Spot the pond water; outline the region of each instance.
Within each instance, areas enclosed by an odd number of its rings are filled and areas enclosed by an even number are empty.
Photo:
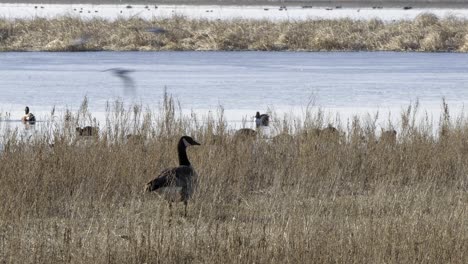
[[[419,100],[422,109],[436,116],[440,113],[442,98],[446,99],[452,109],[459,112],[468,100],[468,54],[446,53],[345,52],[118,52],[81,52],[77,53],[19,52],[0,53],[0,112],[10,112],[12,119],[19,119],[25,106],[28,105],[36,116],[47,115],[54,106],[59,112],[67,108],[76,111],[86,95],[89,100],[90,110],[98,116],[104,112],[106,103],[120,99],[128,104],[138,103],[156,110],[162,99],[165,90],[179,100],[184,111],[206,113],[222,104],[229,120],[236,121],[253,116],[256,111],[265,112],[272,109],[281,117],[283,113],[294,113],[300,115],[308,105],[318,106],[331,113],[340,113],[346,117],[355,114],[380,111],[385,120],[388,111],[396,116],[411,103]],[[108,69],[116,68],[132,71],[124,75],[117,75]]]

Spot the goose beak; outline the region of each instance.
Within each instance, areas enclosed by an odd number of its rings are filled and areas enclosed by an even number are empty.
[[[192,145],[201,145],[201,144],[195,141],[193,141]]]

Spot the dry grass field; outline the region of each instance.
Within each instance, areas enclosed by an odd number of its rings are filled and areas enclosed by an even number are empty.
[[[76,138],[74,131],[76,126],[93,122],[84,104],[80,112],[67,114],[67,121],[60,121],[51,133],[27,139],[14,129],[3,133],[4,150],[0,159],[0,263],[343,263],[468,263],[468,120],[464,117],[451,117],[446,106],[435,135],[429,121],[415,119],[416,105],[411,106],[402,114],[398,128],[397,139],[380,137],[374,121],[356,118],[345,123],[333,123],[340,134],[315,133],[316,129],[328,126],[327,118],[319,111],[312,111],[302,120],[274,120],[273,128],[293,135],[279,140],[262,139],[235,140],[228,129],[221,110],[212,116],[181,116],[171,97],[167,97],[159,112],[148,112],[140,107],[125,109],[118,102],[109,108],[106,124],[102,125],[100,135],[89,139]],[[192,136],[203,145],[188,148],[189,158],[200,176],[196,194],[189,204],[189,217],[183,218],[183,204],[174,205],[172,217],[167,203],[156,194],[143,192],[144,185],[164,168],[177,165],[176,143],[183,134]],[[126,140],[126,134],[140,134],[144,139]]]
[[[293,21],[276,22],[264,20],[195,20],[177,16],[169,19],[155,19],[149,21],[137,18],[112,21],[101,19],[83,20],[71,17],[63,17],[52,19],[37,18],[12,20],[0,19],[0,51],[123,51],[196,50],[250,50],[273,51],[419,51],[436,52],[445,51],[468,52],[468,20],[451,17],[441,19],[432,14],[423,14],[413,20],[404,21],[384,22],[378,19],[357,21],[349,19]],[[154,28],[163,29],[168,32],[157,34],[149,31]]]

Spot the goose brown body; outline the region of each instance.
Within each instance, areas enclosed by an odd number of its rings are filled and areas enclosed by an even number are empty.
[[[186,148],[193,145],[201,145],[189,136],[183,136],[179,141],[177,149],[178,149],[179,159],[179,166],[171,168],[165,169],[154,179],[146,184],[146,191],[151,192],[155,191],[162,195],[170,203],[183,201],[185,206],[185,215],[187,215],[187,210],[188,200],[191,198],[197,183],[198,176],[187,157]]]

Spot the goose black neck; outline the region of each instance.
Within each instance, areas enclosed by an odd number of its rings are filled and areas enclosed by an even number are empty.
[[[182,140],[180,140],[178,146],[179,164],[180,165],[190,166],[191,165],[188,158],[186,151],[186,147]]]

